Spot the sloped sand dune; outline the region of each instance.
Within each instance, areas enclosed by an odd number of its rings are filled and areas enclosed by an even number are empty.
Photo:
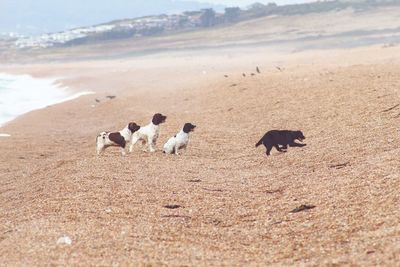
[[[3,127],[2,131],[13,135],[6,139],[0,139],[0,214],[0,261],[6,265],[205,265],[342,265],[346,264],[395,266],[400,260],[399,195],[400,151],[399,126],[400,80],[399,48],[372,47],[357,50],[304,53],[273,59],[264,54],[241,55],[229,58],[197,54],[111,61],[11,67],[8,72],[28,72],[38,76],[60,74],[67,78],[64,83],[77,89],[96,90],[97,94],[30,113]],[[142,152],[138,146],[133,154],[121,158],[118,149],[109,148],[102,157],[95,157],[95,136],[100,131],[122,128],[129,120],[145,125],[155,111],[169,115],[166,123],[162,128],[158,148],[186,122],[192,122],[199,126],[193,134],[187,153],[178,157],[165,155],[159,151],[153,154]],[[264,148],[254,149],[254,145],[268,129],[301,129],[307,137],[304,148],[289,148],[287,153],[274,152],[267,159]],[[289,212],[302,204],[315,205],[314,209],[297,213]],[[57,244],[57,240],[65,234],[72,239],[72,245]],[[250,77],[257,63],[263,73]],[[180,205],[178,209],[167,209],[164,205]],[[110,93],[118,96],[111,101],[106,98]],[[344,58],[346,63],[338,62],[337,58]]]

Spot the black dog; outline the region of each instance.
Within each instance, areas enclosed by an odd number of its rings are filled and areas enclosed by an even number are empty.
[[[265,154],[270,155],[270,151],[274,146],[278,151],[282,152],[286,152],[287,151],[281,149],[287,149],[287,146],[294,147],[302,147],[306,145],[307,144],[300,144],[295,142],[295,140],[299,140],[301,143],[305,138],[301,131],[279,130],[271,130],[266,133],[255,146],[257,147],[263,143],[267,150]],[[278,146],[282,144],[282,147]]]

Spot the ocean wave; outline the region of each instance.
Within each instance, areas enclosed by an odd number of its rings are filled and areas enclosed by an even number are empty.
[[[65,86],[61,86],[59,82],[59,78],[44,79],[40,78],[34,78],[29,75],[13,75],[0,73],[0,126],[27,112],[47,107],[47,106],[56,104],[74,99],[83,95],[91,94],[94,92],[83,92],[73,93]]]

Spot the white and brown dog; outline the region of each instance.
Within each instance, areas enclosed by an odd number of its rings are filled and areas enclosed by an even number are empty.
[[[128,143],[131,139],[132,134],[139,130],[140,126],[133,122],[130,122],[125,128],[118,132],[102,132],[97,136],[96,141],[96,147],[97,155],[100,155],[105,149],[106,148],[110,146],[120,146],[122,155],[126,155],[125,150],[126,143]]]
[[[164,123],[167,117],[159,113],[156,113],[153,117],[151,122],[147,125],[143,127],[142,126],[139,130],[132,134],[130,148],[129,147],[129,152],[133,152],[133,147],[139,140],[142,141],[142,144],[147,144],[149,152],[155,152],[155,147],[159,134],[159,128],[161,123]]]
[[[171,154],[175,153],[173,154],[179,155],[179,151],[180,149],[184,149],[186,150],[189,140],[189,133],[193,131],[196,126],[190,123],[185,123],[184,127],[182,129],[178,134],[173,137],[170,138],[164,145],[164,150],[163,148],[164,153]]]

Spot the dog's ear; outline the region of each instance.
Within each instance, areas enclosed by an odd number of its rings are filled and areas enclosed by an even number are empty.
[[[183,131],[186,133],[188,133],[193,130],[196,126],[190,123],[185,123],[184,128],[183,126]]]
[[[152,122],[155,125],[159,125],[161,123],[165,122],[165,121],[167,117],[168,116],[165,116],[160,113],[156,113],[153,117]]]
[[[301,133],[303,132],[299,130],[295,132],[295,134],[296,140],[298,138],[305,139],[305,137],[303,133]]]
[[[132,133],[137,131],[138,129],[139,131],[140,126],[133,122],[132,122],[128,124],[128,128]]]

